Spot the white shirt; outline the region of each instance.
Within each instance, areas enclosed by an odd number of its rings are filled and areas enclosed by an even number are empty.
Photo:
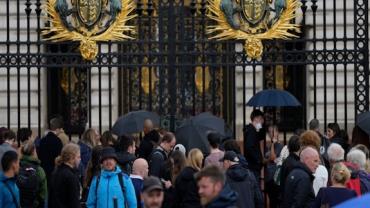
[[[315,193],[315,197],[317,195],[319,190],[323,187],[327,187],[328,179],[328,172],[325,166],[321,165],[319,165],[314,174],[315,178],[313,182],[313,188]]]

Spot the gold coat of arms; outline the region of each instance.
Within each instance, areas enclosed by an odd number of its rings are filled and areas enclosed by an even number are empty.
[[[245,40],[244,48],[248,56],[254,59],[261,57],[263,50],[262,40],[267,39],[288,39],[298,37],[291,32],[294,31],[299,32],[299,25],[291,22],[297,17],[300,6],[299,0],[208,0],[209,6],[207,16],[217,22],[217,24],[208,27],[208,34],[211,35],[210,39],[216,39],[220,40],[233,39]]]
[[[44,7],[47,20],[50,22],[50,26],[46,27],[42,32],[45,37],[45,40],[58,41],[80,41],[79,49],[83,58],[87,60],[92,60],[97,56],[98,50],[97,41],[110,41],[132,39],[132,37],[128,34],[134,34],[134,26],[126,26],[126,22],[137,15],[130,15],[135,8],[135,0],[50,0],[46,0]]]

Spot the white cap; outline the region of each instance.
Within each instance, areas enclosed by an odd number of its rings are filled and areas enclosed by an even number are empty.
[[[185,156],[186,154],[186,149],[182,144],[179,144],[175,145],[175,146],[173,150],[176,150],[182,152]]]

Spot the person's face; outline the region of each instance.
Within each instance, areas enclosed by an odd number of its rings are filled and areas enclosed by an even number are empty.
[[[20,165],[20,161],[18,158],[17,161],[12,164],[12,169],[16,175],[19,173]]]
[[[147,163],[143,165],[143,168],[142,172],[143,178],[147,177],[148,176],[149,168]]]
[[[94,137],[95,139],[95,144],[99,144],[100,142],[101,136],[97,130],[95,130],[94,133],[95,133]]]
[[[112,171],[115,170],[116,164],[116,160],[112,158],[108,158],[104,160],[103,163],[103,168],[108,171]]]
[[[131,154],[135,154],[136,149],[136,145],[134,141],[133,143],[134,144],[128,147],[128,152]]]
[[[221,183],[215,183],[208,177],[202,177],[198,182],[198,188],[199,186],[198,192],[201,199],[201,203],[202,205],[206,205],[212,201],[213,199],[217,197],[220,192],[222,188],[222,187]]]
[[[166,143],[166,144],[164,148],[165,148],[166,152],[170,152],[174,147],[176,144],[176,139],[172,139],[172,141],[168,143]]]
[[[312,173],[316,173],[315,172],[317,168],[320,163],[320,159],[318,154],[315,154],[317,155],[307,158],[304,162],[309,169]]]
[[[73,163],[75,166],[75,168],[78,168],[81,160],[80,152],[78,152],[74,158],[74,162]]]
[[[164,196],[163,191],[158,190],[154,190],[148,193],[146,192],[142,193],[142,199],[144,203],[144,207],[147,208],[161,208]]]
[[[334,137],[334,131],[332,129],[328,128],[327,131],[327,137],[330,139]]]
[[[223,163],[223,167],[226,171],[230,166],[230,161],[226,160],[224,160]]]

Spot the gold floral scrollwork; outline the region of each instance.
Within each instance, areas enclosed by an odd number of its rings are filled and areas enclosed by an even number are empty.
[[[141,68],[141,87],[143,91],[145,94],[149,94],[151,89],[153,93],[153,90],[154,92],[156,81],[157,83],[158,77],[156,76],[155,69],[153,68],[149,69],[149,67],[145,67],[147,66]]]
[[[200,66],[197,66],[195,69],[195,84],[198,91],[201,95],[204,92],[208,92],[210,85],[211,77],[210,73],[209,68],[208,66],[204,68]],[[203,75],[204,73],[204,77],[203,79]],[[204,90],[206,91],[203,91]]]

